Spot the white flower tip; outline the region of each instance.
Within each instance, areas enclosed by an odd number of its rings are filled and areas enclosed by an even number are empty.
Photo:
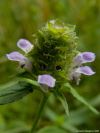
[[[9,60],[9,54],[6,54],[6,55]]]
[[[7,58],[10,60],[12,60],[12,58],[10,54],[6,54]]]
[[[27,69],[31,71],[32,71],[33,65],[32,65],[32,62],[26,57],[23,58],[23,62],[25,62],[25,63],[21,63],[23,67],[25,67]],[[24,64],[25,64],[25,65]],[[24,65],[24,66],[23,65]]]

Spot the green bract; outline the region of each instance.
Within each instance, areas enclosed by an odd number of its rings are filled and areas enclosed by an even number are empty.
[[[74,52],[76,47],[75,38],[77,38],[76,35],[75,31],[74,33],[75,25],[73,25],[65,24],[58,19],[57,20],[53,20],[48,22],[47,23],[42,29],[37,31],[39,32],[33,35],[34,41],[34,48],[25,56],[30,57],[32,57],[34,69],[35,74],[38,75],[42,74],[46,74],[46,73],[51,75],[59,81],[60,80],[68,79],[66,74],[69,70],[71,66],[74,56]],[[57,71],[57,67],[62,68],[58,70]]]

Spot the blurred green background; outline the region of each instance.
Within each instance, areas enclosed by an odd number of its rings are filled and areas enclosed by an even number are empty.
[[[28,40],[32,43],[33,39],[31,35],[37,32],[37,30],[42,28],[46,22],[50,20],[59,18],[63,22],[76,25],[76,34],[80,38],[76,40],[77,44],[77,50],[82,52],[87,51],[94,52],[96,55],[96,60],[91,63],[86,64],[91,67],[97,74],[90,76],[82,75],[80,84],[78,87],[73,81],[71,84],[85,99],[99,110],[100,100],[100,96],[99,92],[100,86],[100,0],[9,0],[0,0],[0,87],[12,84],[14,80],[12,78],[8,78],[12,75],[17,73],[18,71],[17,69],[18,63],[9,61],[8,60],[5,54],[14,51],[21,51],[17,46],[17,42],[20,38],[24,38]],[[62,128],[67,133],[74,133],[78,130],[99,130],[100,126],[100,117],[92,112],[86,107],[74,98],[69,93],[61,92],[65,95],[69,105],[70,114],[70,118],[67,117],[61,104],[53,95],[49,98],[44,111],[42,115],[42,119],[37,129],[39,130],[45,126],[56,127]],[[41,98],[41,94],[35,91],[33,93],[28,95],[21,100],[5,105],[0,105],[0,133],[25,133],[30,130],[32,124]]]

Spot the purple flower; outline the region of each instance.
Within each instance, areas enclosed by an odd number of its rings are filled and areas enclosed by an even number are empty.
[[[87,75],[92,75],[96,73],[94,72],[93,72],[91,68],[87,66],[82,67],[76,68],[67,73],[67,75],[69,79],[74,79],[72,80],[76,81],[77,84],[79,84],[79,80],[80,80],[81,73]]]
[[[24,39],[19,39],[17,43],[17,46],[23,50],[26,54],[30,51],[32,50],[33,46],[28,40]]]
[[[95,60],[95,54],[91,52],[85,52],[81,53],[77,54],[77,55],[74,59],[72,66],[74,67],[77,66],[81,66],[83,64],[81,63],[91,62]]]
[[[45,74],[43,75],[39,75],[38,78],[38,83],[42,84],[41,85],[41,88],[44,92],[48,92],[48,89],[49,87],[52,88],[56,85],[55,84],[56,79],[55,79],[51,76],[49,74]]]
[[[95,54],[91,52],[86,52],[82,53],[77,54],[77,56],[75,57],[72,65],[73,67],[78,66],[78,68],[73,69],[67,73],[67,75],[69,79],[74,79],[72,80],[76,81],[76,82],[78,85],[80,80],[81,74],[81,73],[87,75],[92,75],[96,73],[94,72],[93,72],[91,68],[87,66],[81,67],[82,63],[91,62],[95,60]]]
[[[6,54],[7,58],[10,60],[15,61],[19,61],[20,68],[21,66],[23,68],[24,67],[29,70],[32,70],[32,62],[26,57],[23,56],[25,55],[18,53],[20,52],[15,52],[17,51],[10,53],[11,54]],[[19,39],[18,43],[17,41],[17,46],[21,48],[26,54],[33,48],[33,46],[28,40],[24,39]]]

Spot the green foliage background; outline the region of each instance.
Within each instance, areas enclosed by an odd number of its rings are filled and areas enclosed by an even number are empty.
[[[0,3],[0,87],[12,84],[14,80],[12,78],[8,78],[12,75],[17,73],[18,71],[17,69],[18,63],[14,62],[13,65],[7,58],[5,54],[14,51],[22,51],[16,46],[17,42],[20,38],[24,38],[28,40],[32,43],[33,39],[31,35],[37,32],[37,30],[44,26],[44,22],[45,23],[50,20],[59,18],[63,22],[76,25],[76,33],[79,38],[76,42],[77,42],[77,49],[82,52],[87,51],[94,52],[96,55],[96,61],[87,64],[97,73],[91,77],[82,75],[81,81],[79,87],[73,82],[71,82],[72,86],[89,102],[99,110],[100,100],[99,90],[100,82],[100,77],[99,79],[100,71],[100,1],[98,0],[39,0],[1,0]],[[52,96],[48,100],[47,104],[44,111],[42,115],[42,121],[40,121],[40,126],[39,124],[38,129],[40,129],[45,126],[57,126],[62,129],[69,133],[73,133],[77,130],[98,130],[100,125],[99,124],[99,116],[94,114],[71,96],[69,93],[61,92],[65,95],[69,105],[70,113],[70,118],[66,117],[63,107],[62,108],[61,103]],[[41,94],[35,91],[33,93],[25,97],[21,100],[6,105],[0,106],[0,133],[23,133],[27,132],[30,128],[32,124],[41,98]]]

